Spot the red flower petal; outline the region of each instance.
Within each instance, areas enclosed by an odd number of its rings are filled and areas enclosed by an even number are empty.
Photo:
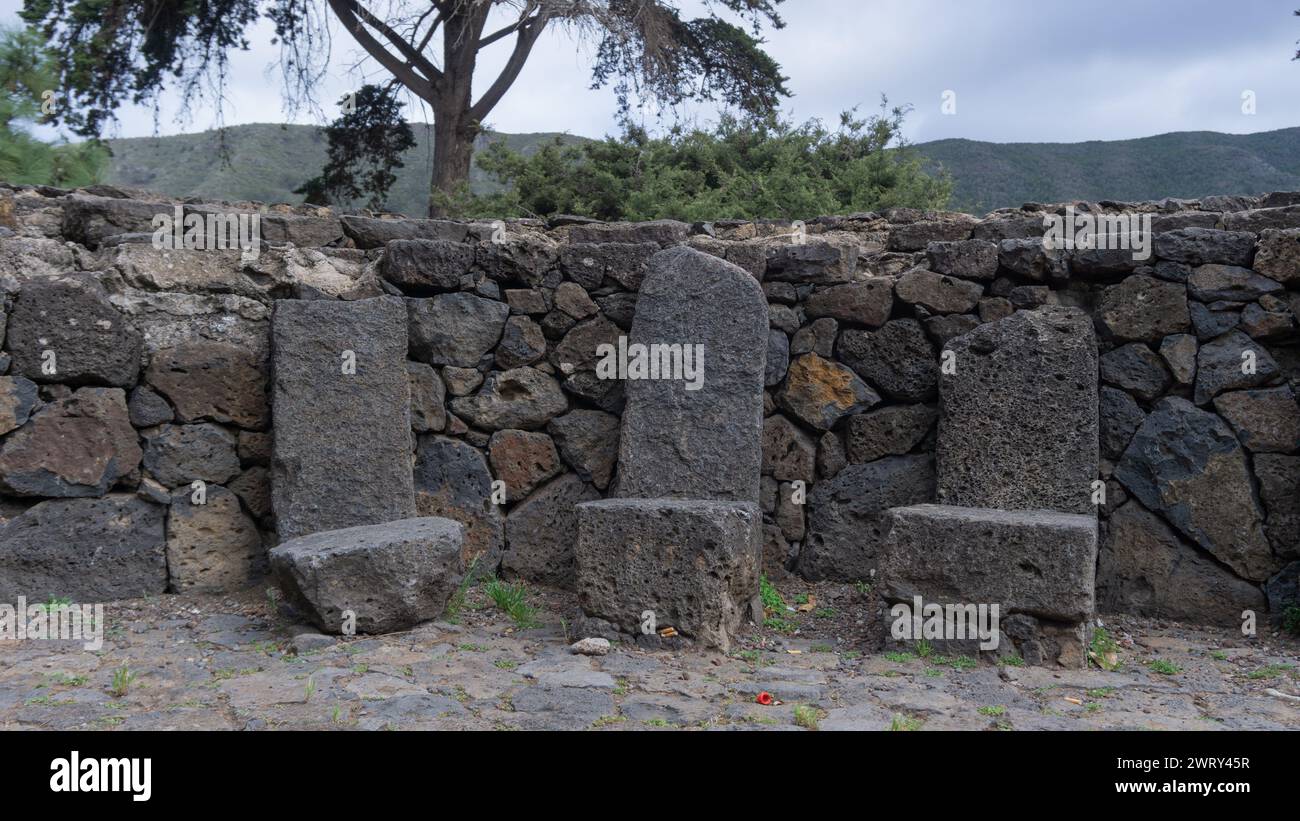
[[[756,702],[762,705],[767,706],[773,704],[773,698],[767,691],[762,691],[756,697]]]

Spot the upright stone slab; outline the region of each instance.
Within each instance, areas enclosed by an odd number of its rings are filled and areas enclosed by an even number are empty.
[[[635,356],[634,345],[703,346],[703,374],[695,384],[686,379],[629,379],[620,437],[618,498],[578,504],[577,591],[582,610],[630,632],[667,627],[694,641],[726,651],[745,613],[757,606],[762,547],[759,499],[764,373],[768,331],[767,304],[756,281],[738,267],[682,246],[661,252],[651,258],[640,292],[628,351]]]
[[[283,541],[320,531],[381,523],[415,516],[407,367],[407,312],[400,298],[384,297],[356,301],[278,300],[273,319],[273,420],[272,495],[279,537]]]
[[[661,251],[649,260],[649,272],[640,289],[628,345],[703,345],[703,378],[698,390],[689,390],[686,379],[629,379],[626,385],[627,406],[623,415],[620,444],[618,496],[637,498],[667,497],[758,502],[759,494],[764,375],[768,330],[767,304],[758,282],[741,268],[685,246]]]
[[[1098,365],[1096,341],[1090,317],[1077,309],[1052,306],[1032,311],[1019,311],[1009,317],[979,327],[950,341],[941,360],[941,418],[937,448],[937,498],[941,504],[1019,510],[1046,510],[1095,515],[1091,485],[1099,471]]]

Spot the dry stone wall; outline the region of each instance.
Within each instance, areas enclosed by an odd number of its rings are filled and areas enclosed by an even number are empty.
[[[464,557],[540,583],[573,585],[574,505],[616,494],[624,382],[600,378],[598,347],[628,335],[647,259],[661,249],[684,244],[737,265],[758,280],[769,305],[760,497],[767,573],[853,581],[873,578],[885,509],[937,501],[935,462],[941,353],[948,341],[1021,309],[1060,304],[1090,312],[1098,335],[1101,536],[1096,590],[1100,609],[1235,625],[1243,609],[1278,612],[1297,597],[1300,550],[1300,194],[1126,203],[1030,204],[984,217],[905,209],[811,220],[803,227],[784,222],[599,224],[576,218],[491,224],[349,215],[316,208],[166,200],[142,192],[5,187],[0,188],[0,284],[4,300],[0,398],[0,600],[57,596],[86,600],[242,585],[264,573],[266,549],[277,543],[271,410],[273,375],[272,316],[277,300],[401,299],[406,309],[410,439],[382,446],[410,462],[418,516],[445,516],[465,525]],[[155,217],[259,214],[261,252],[155,248]],[[1149,217],[1151,255],[1140,259],[1129,249],[1045,247],[1045,217],[1122,215]],[[332,431],[329,408],[313,407],[293,435],[345,436],[357,418]],[[990,507],[1026,476],[1010,461],[986,501],[964,501]],[[320,477],[322,500],[363,496],[373,488],[333,487],[327,472]],[[302,312],[319,318],[322,341],[347,330],[328,326],[330,311]],[[1043,402],[1041,436],[1054,438],[1051,401]],[[1031,381],[1013,387],[1050,398],[1052,387]],[[350,443],[334,441],[335,458],[345,458]]]

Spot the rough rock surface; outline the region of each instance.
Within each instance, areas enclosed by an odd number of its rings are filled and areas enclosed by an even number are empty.
[[[199,340],[155,353],[145,373],[146,381],[170,401],[180,422],[214,421],[252,429],[263,429],[269,420],[269,407],[267,399],[267,361],[255,352],[235,344]]]
[[[345,627],[345,610],[355,615],[355,629],[362,633],[382,633],[405,629],[441,615],[465,573],[461,557],[462,525],[444,518],[411,518],[398,521],[319,532],[285,541],[270,551],[270,563],[282,588],[295,604],[302,607],[320,629],[337,634]]]
[[[630,344],[703,345],[703,382],[699,390],[687,390],[685,380],[629,380],[620,441],[619,495],[629,497],[707,498],[757,502],[761,459],[762,395],[767,329],[767,305],[759,285],[743,269],[683,246],[658,253],[649,263],[650,271],[641,287]]]
[[[493,572],[500,563],[503,546],[502,516],[498,507],[493,501],[492,477],[486,460],[480,451],[467,443],[445,436],[427,435],[420,438],[414,467],[415,505],[419,516],[443,516],[461,523],[465,528],[462,544],[462,559],[466,569],[473,565],[475,575]]]
[[[167,563],[171,588],[175,591],[222,593],[239,589],[251,583],[265,567],[265,552],[256,525],[241,508],[238,496],[232,491],[218,485],[210,485],[205,490],[204,504],[194,504],[191,491],[185,487],[172,493],[166,531]]]
[[[1096,583],[1099,607],[1106,612],[1121,612],[1172,619],[1189,623],[1240,627],[1242,610],[1264,611],[1265,601],[1259,587],[1237,577],[1197,549],[1186,544],[1158,517],[1143,508],[1137,502],[1129,501],[1111,514],[1099,557]]]
[[[1275,567],[1263,529],[1263,516],[1256,501],[1245,453],[1231,429],[1218,416],[1198,409],[1185,399],[1170,397],[1159,402],[1134,436],[1113,475],[1149,510],[1165,516],[1180,532],[1246,578],[1262,582]]]
[[[222,484],[238,473],[240,468],[236,437],[223,428],[210,422],[190,425],[165,424],[143,432],[144,445],[143,464],[152,476],[168,488],[175,488],[198,481]]]
[[[124,392],[118,388],[81,388],[62,399],[43,406],[20,427],[7,435],[0,446],[0,489],[14,496],[63,497],[99,496],[135,473],[141,461],[141,450],[129,421]],[[19,398],[15,411],[20,413],[22,402]]]
[[[93,603],[161,594],[168,586],[165,551],[164,508],[128,494],[113,494],[93,499],[47,500],[36,505],[0,526],[0,601],[13,605],[21,595],[31,603],[46,602],[53,598],[66,598],[75,603]],[[76,573],[68,573],[69,566],[78,568]]]
[[[411,466],[410,392],[406,364],[408,315],[399,299],[387,297],[350,302],[314,301],[279,301],[274,315],[273,410],[275,436],[272,464],[273,496],[279,537],[286,540],[313,532],[408,518],[415,514]],[[354,354],[356,373],[344,373],[348,350]]]
[[[72,385],[102,385],[128,387],[134,383],[140,367],[141,336],[110,302],[103,286],[90,274],[26,281],[8,317],[6,347],[13,356],[13,371],[37,382],[56,382]]]
[[[846,581],[869,580],[876,569],[885,513],[891,508],[933,501],[935,481],[933,460],[928,454],[881,459],[867,464],[846,466],[831,480],[818,483],[809,495],[807,539],[799,555],[799,572],[812,580],[831,579]]]
[[[889,510],[880,557],[882,593],[889,601],[910,601],[920,595],[926,603],[1000,603],[1003,614],[1022,613],[1068,622],[1078,622],[1091,617],[1094,610],[1094,571],[1097,553],[1097,529],[1095,517],[1038,510],[1018,511],[938,505],[920,505]]]
[[[937,449],[938,501],[945,504],[1020,510],[1037,509],[1092,514],[1091,484],[1098,476],[1098,417],[1097,350],[1091,323],[1084,313],[1069,308],[1047,308],[1032,312],[1021,311],[1003,320],[982,326],[950,342],[946,349],[955,353],[954,373],[940,375],[941,416]]]
[[[599,492],[573,474],[565,474],[537,490],[511,510],[505,521],[506,548],[500,565],[506,576],[568,588],[573,587],[575,576],[574,550],[575,535],[578,531],[576,504],[600,499]]]
[[[549,420],[563,413],[568,408],[568,402],[555,378],[532,367],[520,367],[508,371],[494,372],[486,378],[477,394],[452,399],[451,410],[475,426],[487,430],[498,430],[510,428],[533,430],[543,427]]]
[[[578,505],[577,576],[579,601],[586,614],[609,621],[628,633],[641,633],[644,611],[652,611],[658,628],[670,626],[703,645],[727,652],[739,624],[751,611],[757,596],[762,553],[760,513],[756,504],[746,502],[663,499],[607,499]]]
[[[922,402],[933,398],[937,392],[939,363],[933,348],[920,324],[914,319],[897,319],[887,323],[877,331],[845,331],[841,336],[839,350],[841,358],[860,375],[890,398],[906,402]]]
[[[410,325],[410,352],[414,359],[433,365],[472,367],[500,341],[509,312],[508,305],[466,293],[450,293],[425,299],[413,298],[407,300]]]
[[[790,364],[785,384],[777,394],[776,401],[779,406],[808,425],[820,430],[830,430],[844,417],[866,410],[880,403],[881,397],[848,367],[809,352],[796,358]]]
[[[610,485],[618,455],[619,417],[597,410],[577,409],[552,420],[546,428],[565,462],[574,468],[584,481],[589,481],[602,491]]]

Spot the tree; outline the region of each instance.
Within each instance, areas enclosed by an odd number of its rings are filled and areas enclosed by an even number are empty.
[[[606,220],[647,220],[665,218],[693,221],[724,219],[800,218],[902,207],[937,208],[945,206],[952,188],[947,175],[928,175],[900,132],[907,109],[882,102],[880,113],[864,120],[847,111],[834,131],[815,120],[798,125],[773,118],[724,117],[710,130],[676,128],[654,139],[641,128],[628,128],[621,137],[567,146],[557,140],[527,157],[507,149],[502,141],[490,145],[478,163],[507,187],[503,192],[475,199],[466,211],[474,216],[575,214]]]
[[[614,88],[622,111],[647,101],[670,107],[692,100],[717,101],[751,115],[771,114],[787,91],[779,65],[763,51],[758,36],[765,25],[783,26],[775,7],[784,0],[705,0],[706,15],[686,20],[669,0],[391,0],[378,12],[356,0],[326,0],[329,10],[371,59],[433,112],[434,149],[431,212],[466,184],[474,141],[489,114],[519,76],[543,30],[561,26],[596,45],[591,86]],[[313,91],[323,76],[328,53],[327,16],[313,0],[24,0],[23,19],[40,26],[60,54],[58,113],[83,134],[98,135],[124,99],[155,104],[169,77],[174,77],[190,102],[209,85],[219,101],[231,49],[248,49],[244,33],[261,15],[272,21],[280,47],[287,106],[314,105]],[[480,53],[500,42],[514,44],[500,74],[475,98],[473,80]],[[489,32],[488,22],[495,12],[509,22]],[[724,19],[724,14],[739,20],[746,29]]]
[[[400,155],[415,145],[414,133],[401,116],[402,103],[393,95],[393,85],[384,87],[365,85],[356,94],[345,97],[340,103],[345,112],[340,119],[325,129],[328,142],[328,162],[322,173],[293,192],[306,195],[306,202],[319,205],[353,201],[369,194],[368,208],[382,209],[387,191],[396,180],[393,169],[403,167]]]
[[[45,142],[32,135],[28,129],[43,119],[42,106],[46,90],[53,87],[54,60],[38,33],[23,29],[2,29],[0,33],[0,178],[15,183],[66,186],[88,185],[99,181],[107,164],[108,152],[106,147],[95,141],[74,144]]]

